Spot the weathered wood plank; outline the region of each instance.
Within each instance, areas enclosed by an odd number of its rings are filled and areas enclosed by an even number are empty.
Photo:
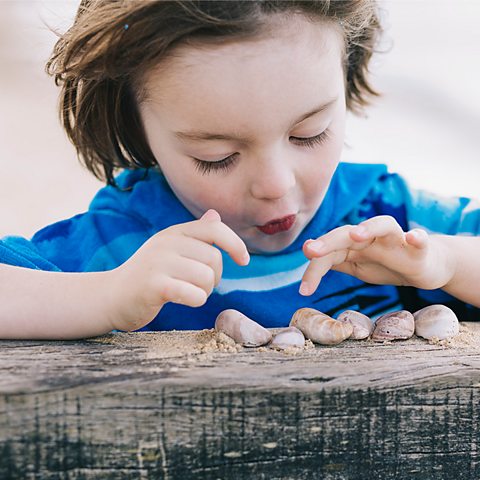
[[[140,334],[116,334],[88,341],[54,342],[0,342],[0,479],[97,479],[250,478],[283,479],[291,478],[360,479],[480,478],[479,432],[480,408],[480,347],[446,349],[418,339],[389,344],[349,341],[335,347],[317,347],[294,356],[276,352],[246,350],[236,353],[184,353],[180,347],[187,337],[191,340],[198,332],[160,332]],[[168,339],[168,347],[159,352],[159,338]]]

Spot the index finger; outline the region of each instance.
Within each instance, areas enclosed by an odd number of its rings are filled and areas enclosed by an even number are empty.
[[[339,251],[351,249],[362,249],[369,245],[372,241],[356,241],[350,237],[350,233],[353,227],[352,225],[343,225],[345,226],[338,227],[328,232],[319,238],[307,240],[304,244],[303,251],[306,256],[311,259],[327,255],[336,251]]]
[[[227,252],[236,263],[243,266],[249,263],[250,257],[246,246],[242,239],[229,227],[221,221],[220,215],[214,210],[210,209],[198,220],[183,225],[182,232],[186,235],[203,241],[212,245],[214,244]]]

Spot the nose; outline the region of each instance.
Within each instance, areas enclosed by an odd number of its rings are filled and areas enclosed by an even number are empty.
[[[250,191],[252,196],[257,199],[268,200],[274,200],[283,198],[292,190],[296,183],[296,179],[294,170],[291,164],[291,160],[287,157],[276,155],[275,157],[271,156],[267,157],[257,158],[254,164],[255,166],[250,186]]]

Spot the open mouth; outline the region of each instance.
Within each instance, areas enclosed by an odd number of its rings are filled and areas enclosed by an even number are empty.
[[[292,215],[289,215],[285,217],[273,220],[269,222],[262,226],[256,226],[260,231],[268,235],[272,235],[277,233],[286,231],[290,230],[293,226],[296,220],[296,214]]]

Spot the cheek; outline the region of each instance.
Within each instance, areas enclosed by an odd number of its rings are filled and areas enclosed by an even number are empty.
[[[322,166],[323,164],[322,172],[322,176],[330,179],[339,163],[345,140],[345,116],[342,111],[337,117],[335,122],[335,126],[332,132],[332,136],[330,140],[326,145],[322,153],[323,159]]]
[[[328,160],[330,161],[325,161],[320,164],[316,163],[316,168],[309,169],[309,170],[304,177],[305,193],[307,197],[307,203],[311,203],[316,204],[324,195],[328,187],[338,162]]]
[[[343,144],[343,138],[337,132],[335,137],[331,139],[329,143],[324,145],[319,152],[312,155],[309,167],[304,169],[302,173],[304,190],[306,197],[305,201],[312,206],[317,206],[324,196],[339,162]]]
[[[212,175],[201,175],[194,170],[187,172],[180,169],[178,170],[173,170],[171,177],[168,177],[167,172],[164,172],[173,191],[181,202],[194,216],[198,217],[210,208],[215,208],[224,220],[233,218],[238,210],[238,195],[223,182],[219,181],[218,176]]]
[[[217,200],[217,192],[214,185],[200,180],[198,175],[189,175],[184,174],[182,175],[176,175],[172,180],[172,187],[177,195],[184,203],[187,202],[195,205],[202,209],[211,208],[213,203]]]

